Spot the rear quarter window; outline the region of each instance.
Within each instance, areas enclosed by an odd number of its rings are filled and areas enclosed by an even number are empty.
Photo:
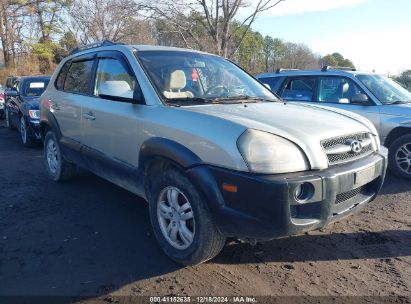
[[[270,86],[271,90],[275,90],[276,86],[278,83],[280,79],[280,77],[266,77],[258,79],[264,84],[266,84]]]
[[[60,70],[60,71],[56,79],[55,86],[58,90],[63,90],[64,88],[64,84],[68,70],[70,66],[70,61],[69,61],[64,64],[64,65]]]

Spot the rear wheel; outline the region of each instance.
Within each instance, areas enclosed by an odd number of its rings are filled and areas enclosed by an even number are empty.
[[[76,166],[73,164],[66,161],[63,156],[61,152],[60,146],[56,136],[52,131],[48,131],[45,137],[44,146],[44,152],[46,168],[49,176],[55,181],[65,181],[71,179],[75,175],[76,171]]]
[[[171,258],[180,264],[189,265],[198,264],[213,258],[222,250],[226,239],[217,228],[214,222],[204,199],[187,177],[183,173],[176,169],[169,169],[161,174],[153,183],[150,198],[150,217],[154,232],[157,239],[165,253]]]
[[[404,135],[395,140],[391,145],[389,149],[389,167],[392,173],[402,178],[411,179],[411,134],[407,134],[409,135]]]
[[[10,119],[9,111],[8,110],[6,106],[5,110],[5,114],[6,126],[9,130],[11,130],[15,128],[13,127],[11,122]]]

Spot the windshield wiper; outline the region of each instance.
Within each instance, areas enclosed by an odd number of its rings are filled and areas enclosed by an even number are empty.
[[[165,98],[166,103],[169,104],[177,105],[180,104],[189,105],[192,103],[211,103],[212,101],[211,99],[207,99],[198,97],[190,97],[186,98],[182,97],[183,98]]]
[[[243,95],[237,95],[239,96],[220,97],[218,97],[211,100],[214,102],[218,102],[216,103],[228,101],[230,103],[235,103],[254,102],[264,101],[271,102],[275,102],[275,100],[271,100],[271,99],[253,96]]]
[[[406,104],[411,103],[411,100],[406,101],[400,100],[396,100],[398,101],[395,101],[387,103],[388,105],[397,104]]]

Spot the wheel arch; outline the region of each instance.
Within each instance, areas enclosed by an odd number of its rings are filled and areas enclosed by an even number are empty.
[[[183,171],[187,170],[191,167],[203,164],[202,160],[193,152],[189,149],[181,144],[169,139],[157,137],[153,137],[145,141],[140,148],[139,159],[139,167],[144,177],[144,187],[147,198],[149,197],[152,181],[156,175],[165,170],[172,168]]]
[[[46,116],[48,118],[45,120],[41,120],[40,125],[40,131],[41,137],[44,141],[44,139],[48,131],[51,130],[56,134],[58,140],[60,140],[60,139],[62,135],[57,121],[55,117],[52,113],[48,112]]]
[[[384,143],[384,146],[388,148],[389,148],[396,139],[404,135],[411,134],[411,125],[409,126],[401,126],[397,127],[390,131]]]

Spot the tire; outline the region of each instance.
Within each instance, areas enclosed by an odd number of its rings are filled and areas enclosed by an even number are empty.
[[[391,145],[389,149],[389,154],[388,158],[389,162],[389,168],[392,173],[397,176],[411,180],[411,134],[407,134],[400,137],[395,140]]]
[[[22,143],[25,147],[32,147],[35,145],[35,141],[30,137],[26,121],[23,115],[22,115],[20,119],[20,136]]]
[[[168,256],[178,263],[185,265],[193,265],[201,263],[211,259],[218,255],[224,246],[226,239],[217,228],[214,222],[204,199],[185,175],[176,169],[170,169],[161,173],[153,183],[151,189],[149,204],[150,219],[153,227],[154,233],[161,247]],[[174,209],[172,206],[177,206],[172,203],[177,201],[178,207]],[[170,226],[169,233],[166,232]],[[191,237],[187,231],[191,232]]]
[[[44,146],[44,151],[45,163],[47,172],[51,179],[57,182],[60,182],[68,180],[74,177],[77,169],[75,165],[65,160],[61,152],[60,146],[56,136],[52,131],[48,131],[45,137]]]
[[[13,130],[14,128],[10,121],[9,113],[7,109],[7,106],[5,109],[5,114],[6,126],[9,130]]]

